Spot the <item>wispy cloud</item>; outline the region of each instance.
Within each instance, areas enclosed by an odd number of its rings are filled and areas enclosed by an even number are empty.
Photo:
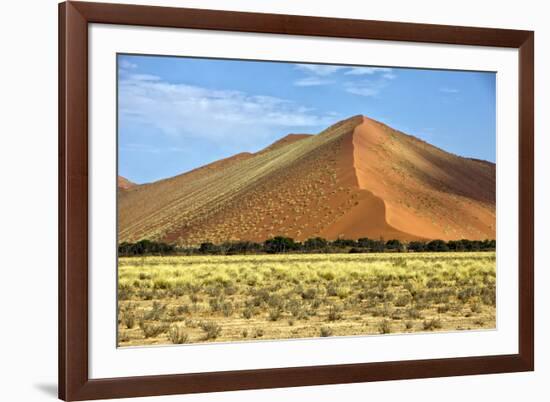
[[[374,67],[352,67],[343,74],[348,75],[373,75],[373,74],[382,72],[385,73],[391,73],[392,69],[390,68]]]
[[[460,90],[453,88],[445,87],[439,88],[440,92],[452,94],[455,94],[460,92]]]
[[[348,67],[342,66],[325,65],[309,64],[296,64],[296,68],[305,72],[313,74],[319,76],[327,76],[344,69]]]
[[[154,75],[148,74],[132,74],[130,78],[131,80],[136,81],[140,81],[144,82],[151,81],[149,82],[159,81],[161,80],[160,77]]]
[[[382,77],[377,79],[371,80],[367,80],[349,81],[344,83],[344,88],[346,92],[356,95],[368,97],[373,97],[379,94],[384,88],[388,86],[388,79]]]
[[[136,64],[124,59],[121,59],[119,63],[119,67],[122,69],[128,70],[135,69],[137,68],[137,64]]]
[[[268,96],[249,94],[241,91],[223,90],[214,90],[202,87],[180,83],[176,84],[168,82],[157,76],[145,74],[128,74],[120,80],[120,109],[122,122],[153,126],[165,134],[177,138],[199,138],[214,141],[227,141],[235,145],[250,144],[253,138],[255,142],[285,129],[303,127],[315,130],[333,122],[333,117],[315,113],[315,110],[288,100]]]
[[[295,81],[294,84],[296,86],[303,86],[301,87],[310,86],[316,86],[332,84],[334,80],[325,79],[321,77],[315,76],[309,76]]]
[[[302,87],[328,85],[339,83],[345,91],[351,94],[363,96],[375,96],[379,94],[383,88],[387,86],[389,81],[396,79],[397,77],[392,68],[382,67],[358,67],[304,64],[297,64],[296,68],[304,72],[306,76],[295,81],[293,85]],[[368,75],[370,79],[364,79]]]

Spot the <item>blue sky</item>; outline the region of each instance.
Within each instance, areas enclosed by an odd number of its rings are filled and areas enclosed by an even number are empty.
[[[416,136],[445,150],[459,155],[494,161],[496,156],[496,77],[495,73],[411,69],[380,67],[328,65],[185,58],[177,57],[118,55],[119,145],[119,174],[137,183],[144,183],[176,175],[219,159],[244,151],[255,152],[289,133],[317,133],[331,124],[354,115],[362,114],[383,122],[394,128]]]

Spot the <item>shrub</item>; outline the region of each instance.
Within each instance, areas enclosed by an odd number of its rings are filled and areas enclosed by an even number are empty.
[[[412,319],[418,319],[422,317],[422,316],[419,310],[415,308],[411,307],[406,312],[408,317]]]
[[[314,250],[318,250],[325,249],[328,245],[328,244],[327,240],[320,237],[314,237],[316,238],[311,238],[306,240],[304,243],[304,248],[309,251]]]
[[[176,344],[180,344],[187,343],[189,338],[188,334],[186,333],[182,327],[177,325],[173,325],[170,329],[168,333],[168,337],[171,343]]]
[[[340,306],[335,305],[331,305],[329,306],[328,319],[330,321],[334,321],[342,319],[343,315],[342,314],[342,307]]]
[[[496,304],[496,293],[494,287],[484,287],[481,294],[481,301],[486,305],[491,306],[495,306]]]
[[[205,339],[207,340],[212,339],[216,339],[221,333],[222,327],[217,324],[216,323],[211,321],[206,321],[208,322],[203,322],[200,324],[200,328],[204,331],[205,331]]]
[[[413,241],[409,243],[407,248],[409,251],[420,252],[425,251],[426,249],[426,243],[418,241]]]
[[[328,337],[332,336],[333,332],[331,328],[329,327],[324,326],[320,328],[320,336],[323,337]]]
[[[135,317],[136,319],[134,312],[130,310],[128,310],[124,312],[123,316],[123,320],[124,324],[128,329],[132,329],[135,325]]]
[[[481,305],[479,303],[475,303],[471,305],[470,308],[473,313],[477,313],[477,314],[481,313],[482,309]]]
[[[136,243],[123,242],[118,246],[118,250],[119,256],[149,255],[166,255],[173,254],[176,250],[175,245],[152,241],[145,239],[139,241]]]
[[[234,310],[233,304],[229,301],[227,301],[222,304],[221,309],[222,312],[225,317],[229,317],[233,314]]]
[[[176,310],[179,314],[188,314],[190,311],[189,305],[185,304],[181,304],[183,305],[179,305]]]
[[[119,332],[118,340],[119,344],[121,342],[128,342],[130,340],[129,336],[126,331],[121,331],[122,332]]]
[[[256,252],[262,250],[262,245],[257,243],[246,241],[239,241],[241,242],[236,242],[225,245],[227,250],[226,249],[226,254],[232,255],[235,254],[244,254]]]
[[[161,334],[167,331],[168,328],[166,324],[160,323],[162,324],[152,323],[144,323],[140,325],[145,337],[145,338],[149,338],[156,337]]]
[[[366,248],[370,247],[372,241],[368,238],[359,238],[357,241],[357,246],[362,248]]]
[[[386,320],[381,321],[378,327],[380,333],[383,334],[387,334],[391,333],[391,326],[390,321],[385,319]]]
[[[358,247],[366,249],[370,251],[372,251],[379,252],[384,250],[385,244],[382,240],[374,240],[367,238],[359,238],[356,243]]]
[[[433,240],[429,242],[426,246],[427,251],[441,252],[445,251],[449,251],[449,247],[448,247],[446,242],[438,239],[439,240]]]
[[[435,329],[440,329],[442,326],[441,321],[437,318],[432,318],[434,319],[426,320],[423,323],[423,329],[431,331]]]
[[[288,309],[292,315],[293,316],[297,318],[301,317],[302,309],[302,304],[300,301],[296,300],[292,300],[288,302]]]
[[[393,240],[388,240],[386,243],[386,249],[391,250],[400,250],[402,247],[402,245],[400,241],[396,239],[391,239]]]
[[[330,244],[334,247],[339,248],[353,247],[357,246],[357,242],[351,239],[336,239]]]
[[[394,304],[398,307],[403,307],[407,305],[411,302],[412,297],[406,294],[402,294],[404,295],[400,295],[396,300]]]
[[[479,319],[474,320],[474,325],[481,326],[483,326],[485,322],[482,318],[477,318]]]
[[[117,292],[118,296],[118,300],[123,301],[121,300],[126,300],[130,299],[133,294],[134,293],[131,285],[129,284],[124,284],[124,283],[118,285],[118,290]]]
[[[254,336],[254,338],[263,337],[264,334],[264,330],[261,328],[256,328],[254,332],[253,338]]]
[[[281,316],[281,309],[279,308],[274,308],[269,311],[268,317],[270,321],[278,321]]]
[[[268,297],[267,303],[270,307],[274,308],[278,308],[281,309],[284,305],[285,301],[283,297],[277,294],[273,294]]]
[[[245,308],[242,313],[242,314],[244,318],[249,319],[254,315],[254,311],[253,309],[249,307],[250,308]]]
[[[310,287],[301,293],[302,298],[306,300],[314,300],[317,294],[317,289],[312,287]]]
[[[154,300],[151,310],[150,310],[144,315],[144,319],[147,320],[157,321],[161,320],[161,319],[164,314],[166,310],[166,305],[160,303]]]
[[[217,254],[221,254],[221,247],[213,244],[214,243],[208,242],[204,242],[203,244],[202,242],[198,250],[200,254],[212,254],[216,255]]]
[[[291,238],[280,236],[276,236],[276,237],[269,239],[264,242],[264,248],[265,252],[270,253],[283,253],[299,249],[299,245]]]
[[[439,314],[443,314],[448,312],[450,308],[449,307],[447,304],[444,304],[437,307],[437,311]]]

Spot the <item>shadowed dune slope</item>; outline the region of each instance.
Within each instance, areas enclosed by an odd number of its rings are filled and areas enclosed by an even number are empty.
[[[440,238],[446,240],[463,238],[476,239],[495,238],[495,165],[488,162],[458,157],[363,116],[355,116],[330,127],[317,135],[289,134],[258,153],[241,153],[165,180],[133,187],[132,191],[119,191],[119,241],[135,241],[145,238],[176,243],[182,245],[195,245],[207,241],[216,242],[242,240],[261,241],[273,236],[282,235],[301,240],[316,236],[332,239],[364,237],[407,240]]]

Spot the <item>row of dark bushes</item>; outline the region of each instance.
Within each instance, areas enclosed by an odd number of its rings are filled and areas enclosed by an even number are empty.
[[[176,245],[160,242],[156,242],[145,239],[139,241],[135,243],[123,242],[118,246],[118,250],[119,256],[151,255],[164,255],[175,254],[177,250]]]
[[[247,241],[227,242],[216,244],[209,242],[202,243],[199,247],[176,247],[175,245],[147,240],[142,240],[135,243],[124,242],[119,245],[118,251],[120,256],[157,255],[173,255],[177,254],[190,255],[194,254],[209,255],[264,254],[295,253],[337,253],[398,252],[436,252],[459,251],[467,252],[478,251],[491,251],[496,249],[496,240],[466,240],[468,239],[446,241],[442,240],[420,241],[402,242],[396,239],[385,241],[366,238],[361,238],[357,240],[347,239],[339,239],[331,241],[318,237],[308,239],[302,243],[288,237],[278,236],[261,243]]]

